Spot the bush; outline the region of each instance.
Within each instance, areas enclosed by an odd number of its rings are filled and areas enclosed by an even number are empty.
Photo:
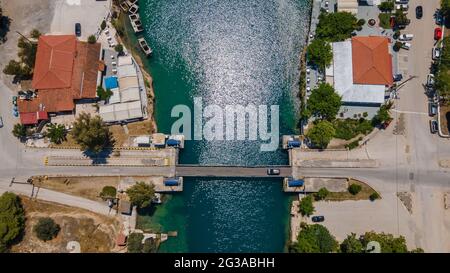
[[[335,130],[335,137],[340,139],[349,140],[354,138],[360,134],[366,135],[373,130],[373,126],[371,122],[363,118],[359,119],[349,119],[341,120],[343,119],[335,120],[333,123]]]
[[[393,48],[394,51],[397,52],[401,49],[402,45],[402,44],[403,43],[398,41],[394,43]]]
[[[359,140],[356,140],[344,146],[348,149],[351,150],[357,148],[359,145]]]
[[[104,199],[111,198],[115,198],[116,196],[117,191],[115,187],[111,186],[104,186],[100,194],[100,197]]]
[[[353,195],[354,195],[358,194],[361,190],[362,189],[361,185],[356,184],[352,184],[348,187],[348,191]]]
[[[366,22],[366,20],[364,19],[360,19],[357,21],[357,25],[359,26],[363,26]]]
[[[152,238],[149,238],[144,241],[144,242],[142,250],[143,253],[156,253],[157,251],[157,245],[156,240]]]
[[[356,238],[356,234],[352,233],[351,235],[348,235],[346,239],[342,242],[340,246],[341,252],[346,253],[362,253],[364,252],[364,248],[362,244],[359,239]]]
[[[120,55],[122,55],[124,50],[124,48],[122,44],[117,44],[114,49],[115,49],[116,52]]]
[[[105,20],[103,20],[101,24],[101,30],[104,30],[105,29],[107,25]]]
[[[35,225],[33,229],[36,235],[39,239],[43,241],[47,241],[51,240],[56,237],[60,230],[60,226],[59,225],[55,223],[53,219],[48,217],[44,217],[39,219],[37,224]]]
[[[100,100],[105,100],[105,101],[109,99],[113,94],[113,93],[110,89],[106,89],[106,91],[103,87],[99,86],[97,88],[97,96],[98,96]]]
[[[320,189],[319,190],[314,196],[315,196],[315,200],[317,201],[325,199],[329,194],[329,191],[324,187]]]
[[[4,252],[8,251],[9,246],[23,233],[25,226],[25,215],[20,198],[13,193],[9,192],[4,192],[0,197],[0,252]]]
[[[144,237],[142,233],[132,233],[128,236],[127,243],[127,249],[129,253],[141,253],[143,249],[143,246],[142,241]]]
[[[299,209],[300,213],[304,216],[308,216],[308,217],[314,213],[315,209],[313,204],[313,200],[311,195],[308,195],[301,200],[299,204]]]
[[[375,200],[380,198],[380,195],[376,192],[372,193],[369,197],[369,198],[371,201],[375,201]]]
[[[379,14],[379,18],[380,24],[379,22],[380,27],[384,28],[385,29],[391,29],[390,18],[391,18],[391,14],[389,13],[381,13]]]
[[[95,36],[94,35],[90,35],[88,38],[88,43],[92,44],[96,43],[97,40]]]

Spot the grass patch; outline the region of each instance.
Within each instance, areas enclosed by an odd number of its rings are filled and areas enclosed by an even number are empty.
[[[392,15],[391,13],[380,13],[379,16],[379,26],[385,29],[391,29],[390,20],[390,19]]]
[[[338,119],[333,122],[334,127],[336,131],[335,138],[349,140],[354,138],[361,134],[366,135],[373,130],[373,126],[371,121],[362,118],[360,119],[349,119],[341,120],[343,119]]]
[[[349,181],[349,185],[354,184],[359,185],[361,186],[361,190],[355,195],[354,195],[347,191],[345,192],[329,192],[329,193],[324,200],[329,201],[338,201],[355,200],[353,201],[362,200],[370,200],[370,196],[375,193],[377,193],[375,190],[365,183],[362,182],[357,180],[352,179]]]

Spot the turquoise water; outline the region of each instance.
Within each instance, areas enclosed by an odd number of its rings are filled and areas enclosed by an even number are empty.
[[[139,0],[140,14],[146,30],[144,35],[155,53],[147,64],[153,77],[156,97],[156,118],[159,132],[169,133],[175,118],[171,118],[172,107],[180,103],[192,107],[194,97],[202,97],[204,105],[215,104],[223,107],[230,104],[280,105],[280,135],[296,132],[297,115],[296,94],[298,90],[299,66],[299,56],[305,40],[310,4],[308,0],[248,1],[216,0]],[[178,230],[178,237],[169,239],[161,248],[161,252],[280,252],[284,250],[288,230],[289,196],[282,193],[282,185],[280,179],[213,179],[198,178],[186,180],[183,193],[173,196],[149,216],[143,211],[138,225],[163,231]],[[280,150],[273,152],[260,152],[260,141],[188,141],[185,148],[180,154],[180,163],[247,165],[288,164],[287,152]]]

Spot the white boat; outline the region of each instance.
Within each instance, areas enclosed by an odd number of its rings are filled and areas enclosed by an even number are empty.
[[[146,56],[150,56],[152,54],[152,50],[148,45],[145,39],[143,38],[138,38],[138,41],[139,45],[143,51],[146,55]]]

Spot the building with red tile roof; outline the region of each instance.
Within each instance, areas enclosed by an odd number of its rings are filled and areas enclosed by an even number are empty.
[[[101,77],[99,69],[101,62],[101,46],[99,43],[91,44],[84,42],[78,41],[74,35],[44,35],[39,38],[35,64],[32,83],[32,87],[36,90],[37,96],[30,100],[18,100],[18,106],[20,114],[29,113],[33,113],[41,111],[52,113],[69,112],[73,112],[75,107],[75,101],[83,99],[91,100],[96,99],[96,89],[100,82]]]

